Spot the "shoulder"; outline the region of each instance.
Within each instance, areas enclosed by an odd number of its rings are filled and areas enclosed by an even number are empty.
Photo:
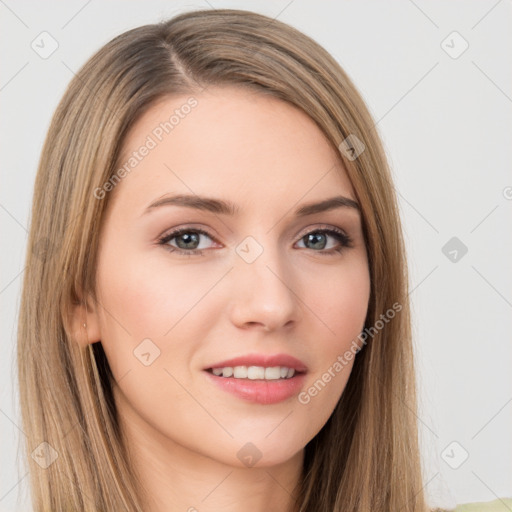
[[[502,498],[487,502],[470,503],[458,505],[454,510],[454,512],[512,512],[512,498]]]

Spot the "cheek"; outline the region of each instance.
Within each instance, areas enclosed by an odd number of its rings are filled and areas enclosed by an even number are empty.
[[[311,309],[318,318],[316,330],[315,364],[304,387],[304,391],[297,398],[304,415],[316,418],[315,427],[320,428],[328,419],[340,398],[349,378],[360,342],[358,336],[362,331],[366,317],[370,292],[370,280],[368,267],[364,258],[353,259],[353,265],[340,266],[337,272],[326,272],[323,281],[324,285],[320,286],[322,276],[316,274],[316,278],[307,282],[309,293],[304,292],[305,302],[312,305]]]
[[[370,283],[369,270],[365,258],[358,256],[348,261],[346,265],[339,265],[335,270],[331,267],[309,273],[304,273],[305,277],[302,283],[302,297],[318,320],[319,329],[323,326],[323,335],[319,338],[322,342],[322,354],[331,356],[337,350],[341,349],[362,331],[367,312],[370,293]]]
[[[98,266],[98,280],[100,292],[102,344],[114,376],[116,380],[123,379],[121,386],[132,404],[137,404],[140,412],[147,410],[147,420],[160,409],[160,404],[169,403],[171,396],[174,408],[190,406],[190,398],[180,382],[186,387],[193,377],[196,357],[209,333],[218,321],[222,302],[216,294],[215,285],[225,273],[225,269],[213,269],[207,265],[176,264],[172,265],[163,250],[154,253],[154,257],[131,255],[122,258],[105,248],[104,255]]]
[[[98,277],[102,292],[101,299],[103,305],[102,326],[107,333],[112,329],[124,332],[123,338],[135,342],[148,338],[159,340],[164,338],[172,342],[173,332],[187,335],[184,331],[200,322],[190,322],[190,315],[197,315],[199,309],[203,315],[205,309],[200,309],[199,304],[218,279],[216,275],[197,266],[192,270],[183,265],[170,265],[162,255],[156,258],[126,257],[113,262],[106,258],[100,265]]]
[[[190,398],[191,362],[205,337],[206,300],[201,300],[218,278],[210,273],[203,275],[195,271],[193,280],[185,266],[162,264],[163,257],[149,263],[134,256],[119,259],[113,258],[105,249],[105,256],[98,266],[98,280],[101,292],[99,299],[102,305],[100,309],[102,344],[114,377],[119,384],[116,388],[116,401],[120,414],[136,422],[141,418],[157,431],[170,433],[169,429],[186,433],[182,440],[185,445],[190,433],[199,436],[205,433],[198,427],[193,427],[183,419],[198,405]]]

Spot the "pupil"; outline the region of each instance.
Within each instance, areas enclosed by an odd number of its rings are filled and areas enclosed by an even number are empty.
[[[188,233],[180,235],[177,239],[177,246],[183,249],[193,249],[197,248],[193,246],[191,247],[189,244],[193,245],[198,243],[199,241],[199,234],[195,233],[191,234]],[[184,240],[184,244],[180,244],[180,240]]]
[[[310,239],[308,241],[312,242],[313,243],[313,247],[312,248],[320,249],[324,249],[325,247],[325,234],[319,233],[313,233],[306,236]]]

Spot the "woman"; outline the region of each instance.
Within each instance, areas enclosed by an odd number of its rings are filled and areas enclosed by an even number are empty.
[[[196,510],[365,511],[426,511],[417,440],[416,405],[405,256],[395,196],[385,156],[367,108],[351,81],[330,55],[311,39],[283,23],[246,11],[210,10],[187,13],[160,24],[143,26],[121,34],[98,51],[75,76],[56,111],[43,150],[37,177],[19,327],[19,368],[21,400],[35,510],[132,511]]]

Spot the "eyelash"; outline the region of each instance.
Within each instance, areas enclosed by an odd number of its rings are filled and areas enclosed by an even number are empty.
[[[169,252],[176,253],[187,256],[202,256],[204,250],[197,249],[185,250],[168,245],[168,242],[177,237],[185,233],[196,233],[204,235],[215,241],[215,239],[206,231],[199,228],[188,228],[180,228],[162,236],[157,241],[158,245],[167,246],[166,248]],[[318,228],[303,235],[300,240],[311,234],[324,233],[334,237],[340,244],[339,246],[328,250],[318,250],[310,249],[313,251],[326,256],[331,256],[341,253],[347,248],[352,247],[352,239],[342,231],[335,228]]]

